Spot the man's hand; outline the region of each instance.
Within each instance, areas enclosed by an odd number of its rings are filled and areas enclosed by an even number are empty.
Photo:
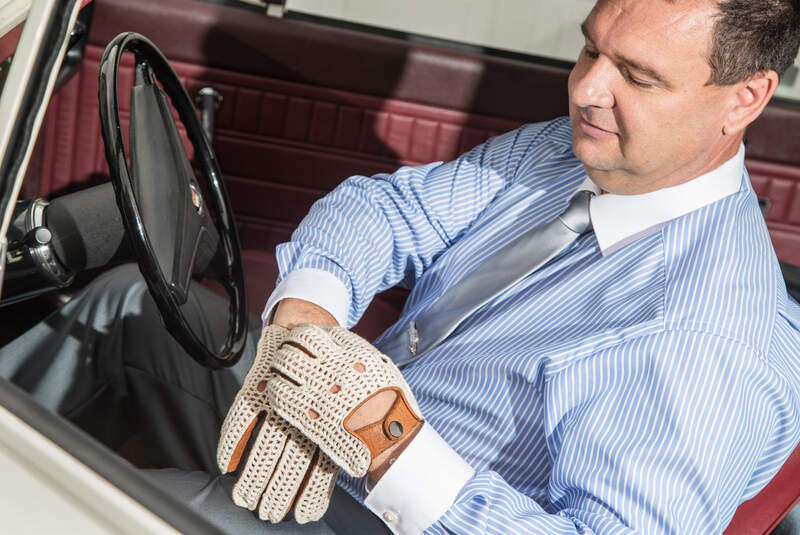
[[[267,400],[265,392],[267,383],[273,375],[272,361],[288,332],[285,328],[274,325],[265,328],[258,346],[257,356],[223,424],[217,454],[218,467],[224,474],[237,469],[251,435],[260,418],[262,423],[244,467],[233,489],[233,500],[238,505],[253,510],[259,505],[259,518],[279,523],[294,506],[296,522],[301,523],[319,520],[327,509],[339,469],[316,445],[274,412]]]
[[[233,491],[234,503],[253,510],[258,506],[260,518],[279,523],[293,507],[295,518],[299,523],[317,520],[325,514],[341,466],[357,478],[366,474],[376,482],[421,428],[422,422],[417,404],[398,369],[369,343],[347,330],[330,326],[337,324],[332,316],[312,303],[295,299],[281,300],[273,320],[275,324],[264,329],[255,360],[224,422],[218,447],[218,466],[223,473],[236,471],[259,420],[261,425]],[[329,456],[330,452],[338,454],[335,460]],[[328,326],[311,325],[308,321]]]
[[[278,414],[297,428],[337,464],[351,475],[361,477],[369,473],[376,479],[390,462],[386,455],[397,454],[422,426],[421,413],[413,396],[401,373],[390,359],[362,338],[342,328],[305,324],[291,330],[273,358],[272,365],[275,372],[266,379],[265,393],[269,404]]]

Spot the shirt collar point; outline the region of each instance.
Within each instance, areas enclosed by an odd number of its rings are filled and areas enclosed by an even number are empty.
[[[682,184],[638,195],[619,195],[608,193],[594,197],[590,203],[590,216],[601,253],[604,257],[632,242],[662,228],[671,221],[739,191],[744,170],[745,149],[743,143],[735,156],[710,172]],[[597,186],[587,177],[581,188],[599,193]]]

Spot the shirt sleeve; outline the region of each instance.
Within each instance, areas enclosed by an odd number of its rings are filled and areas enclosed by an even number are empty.
[[[520,490],[527,485],[488,462],[467,481],[462,481],[463,473],[455,472],[461,490],[438,519],[423,530],[427,534],[496,534],[517,533],[550,535],[587,534],[703,534],[723,532],[740,502],[755,495],[779,469],[799,439],[798,416],[800,405],[786,379],[766,366],[763,360],[738,342],[707,334],[684,332],[650,336],[586,356],[565,367],[552,362],[553,374],[544,369],[545,431],[552,470],[546,494],[535,499]],[[413,535],[422,532],[420,528],[399,529],[419,515],[414,509],[427,507],[424,477],[412,499],[382,496],[378,515],[390,510],[388,526],[399,535]]]
[[[399,283],[411,287],[428,266],[468,228],[495,197],[513,181],[521,157],[537,138],[542,125],[530,125],[491,139],[451,162],[439,162],[416,167],[404,167],[391,174],[382,174],[371,177],[353,176],[314,204],[292,236],[291,242],[278,246],[277,256],[280,272],[278,287],[295,270],[324,270],[339,280],[348,298],[346,321],[340,323],[348,328],[356,323],[375,294]],[[320,304],[320,294],[310,285],[305,292],[293,284],[293,296]],[[343,307],[340,289],[335,289],[335,304],[328,298],[328,306]],[[268,317],[278,300],[271,298],[263,317]]]
[[[370,491],[364,504],[375,514],[397,535],[414,535],[420,533],[439,518],[451,507],[462,488],[474,476],[474,470],[433,429],[430,424],[425,423],[414,439]]]
[[[291,271],[286,277],[282,279],[267,301],[262,317],[262,322],[266,324],[270,323],[275,307],[282,299],[291,298],[302,299],[313,303],[330,313],[339,325],[346,325],[348,317],[350,301],[348,289],[342,281],[334,275],[325,270],[308,268]]]

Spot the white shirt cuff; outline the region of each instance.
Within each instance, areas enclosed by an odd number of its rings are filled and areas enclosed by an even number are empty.
[[[261,317],[264,324],[269,323],[275,308],[282,299],[291,298],[301,299],[311,302],[324,309],[333,316],[340,326],[347,326],[350,304],[350,295],[346,285],[334,275],[324,270],[313,268],[303,268],[289,273],[280,283],[272,293],[267,302]]]
[[[418,535],[435,522],[452,506],[459,492],[474,475],[474,469],[461,458],[440,436],[429,424],[425,423],[416,436],[377,483],[366,498],[365,505],[385,523],[395,535]]]

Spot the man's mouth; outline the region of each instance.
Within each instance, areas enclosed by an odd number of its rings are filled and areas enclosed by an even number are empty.
[[[618,134],[602,128],[588,121],[584,117],[580,116],[579,127],[583,133],[590,137],[598,139],[608,139],[616,137]]]

